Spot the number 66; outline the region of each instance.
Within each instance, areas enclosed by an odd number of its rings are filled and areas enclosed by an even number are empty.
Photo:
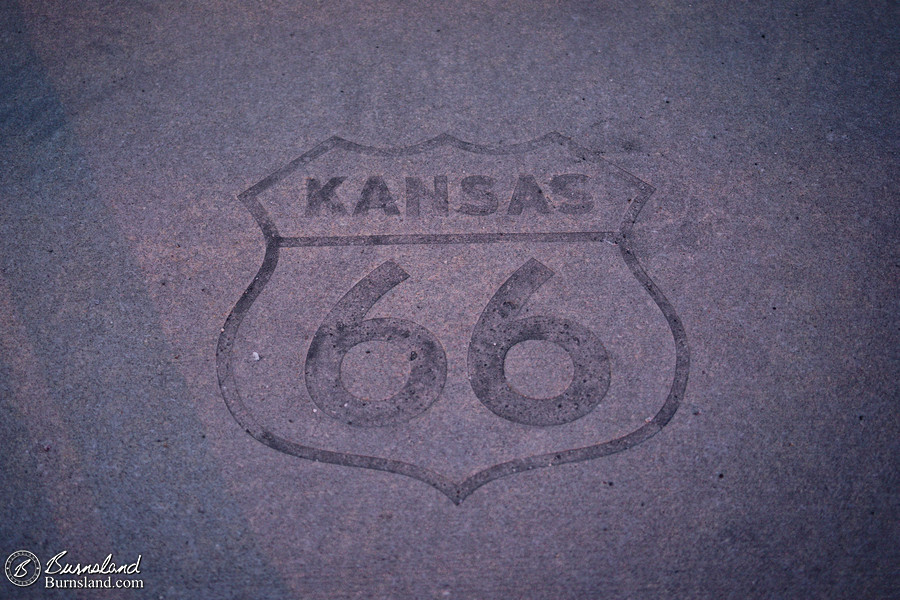
[[[471,337],[468,354],[468,374],[473,391],[485,406],[500,417],[517,423],[542,426],[564,424],[586,415],[599,404],[609,387],[610,373],[608,355],[600,339],[587,328],[572,320],[546,316],[517,317],[532,294],[553,276],[553,271],[532,258],[508,278],[490,300],[479,318]],[[332,309],[316,332],[306,356],[305,367],[306,386],[313,401],[327,414],[346,423],[363,426],[383,426],[407,421],[427,410],[440,395],[446,379],[446,355],[438,340],[429,330],[409,320],[390,318],[364,319],[365,315],[381,297],[410,276],[393,261],[386,261],[350,289]],[[348,392],[341,383],[340,370],[344,356],[357,344],[380,341],[401,345],[411,358],[412,368],[404,387],[384,402],[368,402]],[[568,353],[574,366],[573,378],[566,390],[552,399],[534,399],[520,394],[507,383],[504,371],[505,358],[511,347],[528,340],[544,340],[558,345]]]

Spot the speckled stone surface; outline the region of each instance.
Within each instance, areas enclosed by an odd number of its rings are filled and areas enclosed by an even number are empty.
[[[217,4],[15,1],[0,6],[0,561],[19,549],[33,552],[46,571],[29,587],[0,578],[0,597],[269,598],[890,598],[900,596],[900,418],[898,108],[900,13],[895,3],[223,2]],[[140,562],[141,590],[47,590],[54,554],[72,563]]]

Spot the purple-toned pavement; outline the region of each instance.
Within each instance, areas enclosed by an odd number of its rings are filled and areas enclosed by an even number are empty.
[[[2,598],[461,598],[900,598],[898,238],[898,8],[894,3],[262,2],[179,3],[10,1],[0,7],[0,549]]]

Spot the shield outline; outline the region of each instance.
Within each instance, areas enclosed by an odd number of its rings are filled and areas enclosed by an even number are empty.
[[[673,417],[684,395],[688,378],[690,359],[685,329],[673,306],[644,270],[630,247],[631,232],[639,213],[655,189],[635,176],[557,132],[551,132],[527,142],[495,147],[466,142],[446,133],[414,145],[396,148],[382,148],[362,145],[334,136],[319,144],[241,193],[238,198],[254,217],[264,236],[266,248],[262,265],[227,317],[219,336],[216,352],[217,378],[225,403],[235,420],[249,435],[270,448],[307,460],[390,472],[417,479],[437,489],[458,505],[478,488],[498,478],[538,468],[585,461],[621,452],[641,443],[658,433]],[[675,370],[667,398],[657,413],[642,426],[620,437],[584,447],[514,459],[485,468],[457,482],[433,470],[399,460],[319,449],[294,442],[274,434],[258,423],[243,402],[235,378],[233,364],[233,348],[241,322],[270,279],[277,266],[280,248],[288,246],[268,213],[257,197],[302,166],[330,151],[335,150],[386,157],[397,157],[416,154],[443,146],[450,146],[465,152],[494,155],[526,153],[550,145],[558,145],[578,158],[613,170],[636,188],[638,193],[625,212],[615,239],[625,264],[661,310],[670,328],[675,344]]]

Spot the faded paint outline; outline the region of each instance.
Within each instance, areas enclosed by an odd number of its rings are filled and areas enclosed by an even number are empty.
[[[446,133],[414,145],[397,148],[382,148],[360,145],[335,136],[319,144],[241,193],[238,197],[257,222],[266,241],[265,256],[258,272],[227,317],[219,337],[216,352],[217,378],[227,407],[240,426],[252,437],[273,449],[308,460],[391,472],[417,479],[439,490],[458,505],[478,488],[498,478],[534,469],[589,460],[621,452],[641,443],[658,433],[674,416],[686,391],[690,362],[689,349],[685,329],[673,306],[644,270],[630,246],[630,237],[637,216],[655,189],[630,173],[608,162],[597,153],[583,148],[559,133],[552,132],[527,142],[499,147],[484,146],[466,142]],[[675,370],[671,387],[664,403],[652,419],[634,431],[618,438],[589,446],[511,460],[479,471],[462,481],[457,482],[435,471],[398,460],[318,449],[293,442],[272,433],[259,424],[244,404],[236,383],[233,366],[233,348],[241,322],[270,279],[277,266],[280,248],[296,246],[290,242],[298,238],[284,238],[257,197],[301,167],[333,149],[370,155],[391,157],[415,154],[443,146],[451,146],[467,152],[496,155],[524,153],[552,144],[561,145],[577,157],[590,162],[607,165],[638,189],[638,195],[631,201],[614,239],[626,264],[663,313],[672,333],[675,346]],[[378,236],[359,236],[362,244],[381,245],[386,241]],[[611,232],[594,232],[606,239]]]

